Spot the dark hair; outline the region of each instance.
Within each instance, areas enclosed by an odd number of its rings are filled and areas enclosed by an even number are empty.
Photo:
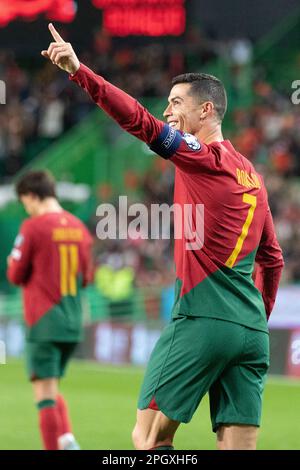
[[[37,196],[41,200],[50,197],[56,197],[55,186],[55,181],[53,177],[50,172],[46,171],[32,171],[23,175],[19,180],[16,185],[16,191],[18,198],[24,195],[31,193]]]
[[[217,78],[215,76],[203,73],[185,73],[187,74],[178,75],[172,79],[172,85],[187,83],[191,84],[191,94],[198,97],[201,102],[207,101],[211,101],[214,105],[215,110],[220,120],[222,121],[224,117],[227,107],[227,98],[225,89],[223,83]]]

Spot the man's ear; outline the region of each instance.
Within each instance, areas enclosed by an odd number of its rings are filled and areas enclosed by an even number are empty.
[[[202,104],[202,107],[200,116],[203,120],[204,119],[213,112],[214,108],[214,104],[212,102],[208,101]]]

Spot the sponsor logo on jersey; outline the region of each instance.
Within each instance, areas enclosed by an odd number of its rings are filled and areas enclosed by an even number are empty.
[[[191,150],[196,151],[201,149],[201,145],[197,138],[193,135],[188,133],[183,133],[183,138]]]

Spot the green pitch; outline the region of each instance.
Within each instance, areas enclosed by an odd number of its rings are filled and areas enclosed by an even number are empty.
[[[143,374],[143,369],[131,367],[104,367],[95,363],[78,361],[73,363],[69,369],[67,378],[62,382],[62,390],[69,403],[75,434],[83,449],[132,449],[131,438],[131,431],[134,424],[137,397]],[[0,420],[0,449],[41,449],[37,424],[37,413],[32,401],[31,386],[27,381],[21,361],[9,360],[6,365],[0,365],[1,385]],[[300,380],[293,380],[270,378],[265,391],[263,421],[259,441],[259,449],[300,449],[300,421],[299,417],[300,403]],[[175,449],[215,449],[215,438],[210,428],[208,400],[205,398],[190,424],[181,426],[175,439]]]

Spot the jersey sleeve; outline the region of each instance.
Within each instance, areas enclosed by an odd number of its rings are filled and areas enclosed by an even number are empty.
[[[32,265],[31,262],[33,256],[34,248],[33,232],[29,221],[25,221],[22,225],[18,234],[15,240],[13,248],[9,257],[9,262],[7,272],[7,276],[9,281],[14,284],[19,285],[25,285],[30,277]]]
[[[148,144],[155,140],[162,130],[164,123],[156,118],[150,113],[135,99],[120,89],[110,83],[100,76],[95,73],[83,64],[81,64],[79,69],[74,75],[70,75],[69,78],[80,86],[88,93],[92,100],[121,126],[125,130]]]
[[[215,160],[210,158],[214,152],[211,147],[201,143],[195,137],[190,134],[182,133],[156,118],[135,99],[120,89],[110,83],[81,63],[79,70],[68,78],[80,86],[88,93],[92,100],[120,125],[124,130],[143,141],[150,146],[151,150],[166,159],[170,159],[174,164],[184,171],[191,172],[199,171],[199,169],[215,164]]]
[[[268,208],[261,239],[256,256],[257,267],[255,277],[255,284],[262,294],[267,316],[269,318],[274,305],[284,263],[281,249],[277,240],[272,217],[270,209]]]

